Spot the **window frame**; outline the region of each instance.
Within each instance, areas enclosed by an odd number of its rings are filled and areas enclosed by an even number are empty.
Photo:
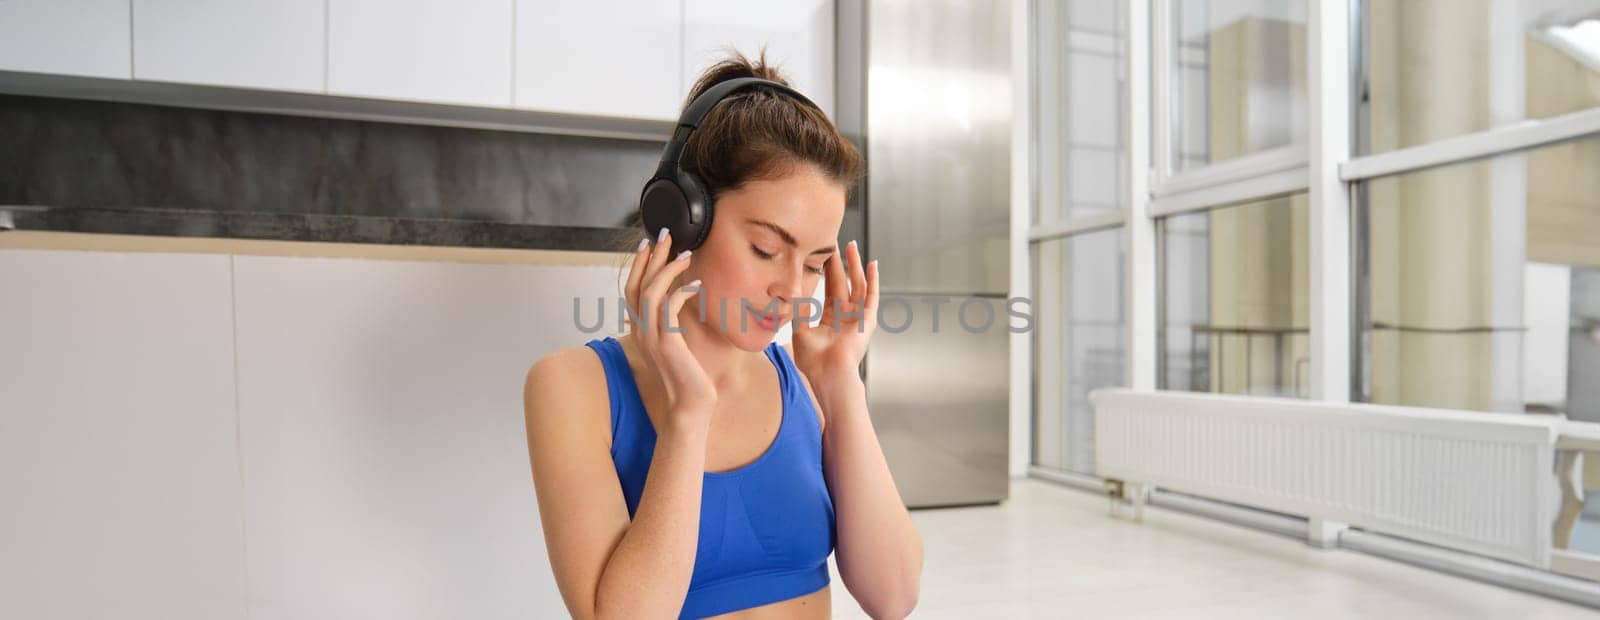
[[[1032,245],[1110,229],[1124,228],[1127,368],[1123,379],[1134,390],[1159,391],[1157,369],[1164,355],[1162,309],[1165,302],[1162,232],[1172,216],[1208,211],[1303,192],[1309,194],[1311,400],[1335,403],[1367,400],[1366,354],[1362,319],[1369,311],[1362,190],[1373,179],[1533,150],[1564,142],[1600,137],[1600,106],[1548,118],[1523,120],[1509,125],[1376,154],[1361,154],[1368,112],[1360,100],[1367,78],[1365,0],[1297,0],[1306,2],[1307,141],[1213,164],[1174,171],[1175,118],[1173,33],[1176,0],[1133,0],[1128,3],[1126,63],[1126,147],[1125,210],[1035,225],[1029,209],[1038,208],[1039,135],[1026,134],[1032,193],[1020,211],[1027,224],[1020,269],[1029,270]],[[1600,575],[1600,557],[1553,550],[1553,572],[1577,575]],[[1093,477],[1033,466],[1030,452],[1030,475],[1097,489],[1099,481]],[[1029,92],[1029,127],[1040,112],[1038,98]],[[1014,0],[1031,20],[1038,0]],[[1574,423],[1576,430],[1600,435],[1600,425]],[[1031,366],[1037,342],[1030,336],[1024,357]],[[1040,413],[1032,411],[1032,386],[1027,386],[1030,422]],[[1039,36],[1040,31],[1029,28],[1026,36]],[[1031,272],[1020,276],[1031,283]]]

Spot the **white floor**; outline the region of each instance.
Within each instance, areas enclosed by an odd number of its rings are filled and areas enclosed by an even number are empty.
[[[1343,549],[1317,550],[1297,540],[1159,508],[1148,508],[1144,524],[1108,517],[1108,500],[1090,493],[1034,479],[1014,480],[1010,499],[1001,505],[912,511],[925,542],[925,564],[920,601],[912,618],[1295,618],[1600,618],[1600,611]],[[866,618],[837,577],[836,563],[832,583],[835,618]]]

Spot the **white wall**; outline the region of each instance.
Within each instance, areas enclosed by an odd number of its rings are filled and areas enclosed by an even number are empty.
[[[524,373],[537,357],[592,338],[573,327],[572,294],[615,303],[617,272],[614,268],[323,258],[0,249],[0,321],[13,328],[0,353],[0,487],[6,509],[0,512],[0,618],[540,618],[566,615],[546,558],[527,458],[521,396]]]
[[[7,332],[0,345],[0,559],[0,618],[243,619],[246,612],[245,554],[234,394],[228,257],[0,250],[0,320]]]

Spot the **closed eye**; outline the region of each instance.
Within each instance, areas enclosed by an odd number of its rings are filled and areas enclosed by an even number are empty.
[[[758,246],[752,245],[751,250],[759,257],[763,259],[770,259],[774,257],[774,255],[761,250]],[[823,272],[823,268],[819,267],[813,267],[807,264],[806,269],[813,274],[821,275]]]

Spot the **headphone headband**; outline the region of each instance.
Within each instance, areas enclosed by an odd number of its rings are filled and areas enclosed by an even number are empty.
[[[787,86],[767,79],[752,77],[740,77],[716,83],[693,100],[684,110],[664,151],[658,171],[658,175],[667,172],[678,163],[689,136],[703,121],[713,108],[725,98],[740,90],[763,87],[780,92],[808,106],[821,111],[819,106],[799,92]]]
[[[714,215],[714,200],[704,183],[697,175],[681,168],[679,160],[690,135],[703,121],[715,105],[737,91],[749,88],[765,88],[774,90],[821,112],[821,108],[797,91],[780,83],[760,78],[745,77],[726,80],[715,84],[698,96],[685,108],[664,151],[656,172],[646,183],[640,198],[641,219],[647,233],[652,236],[663,228],[671,229],[673,252],[698,247],[707,238]]]

